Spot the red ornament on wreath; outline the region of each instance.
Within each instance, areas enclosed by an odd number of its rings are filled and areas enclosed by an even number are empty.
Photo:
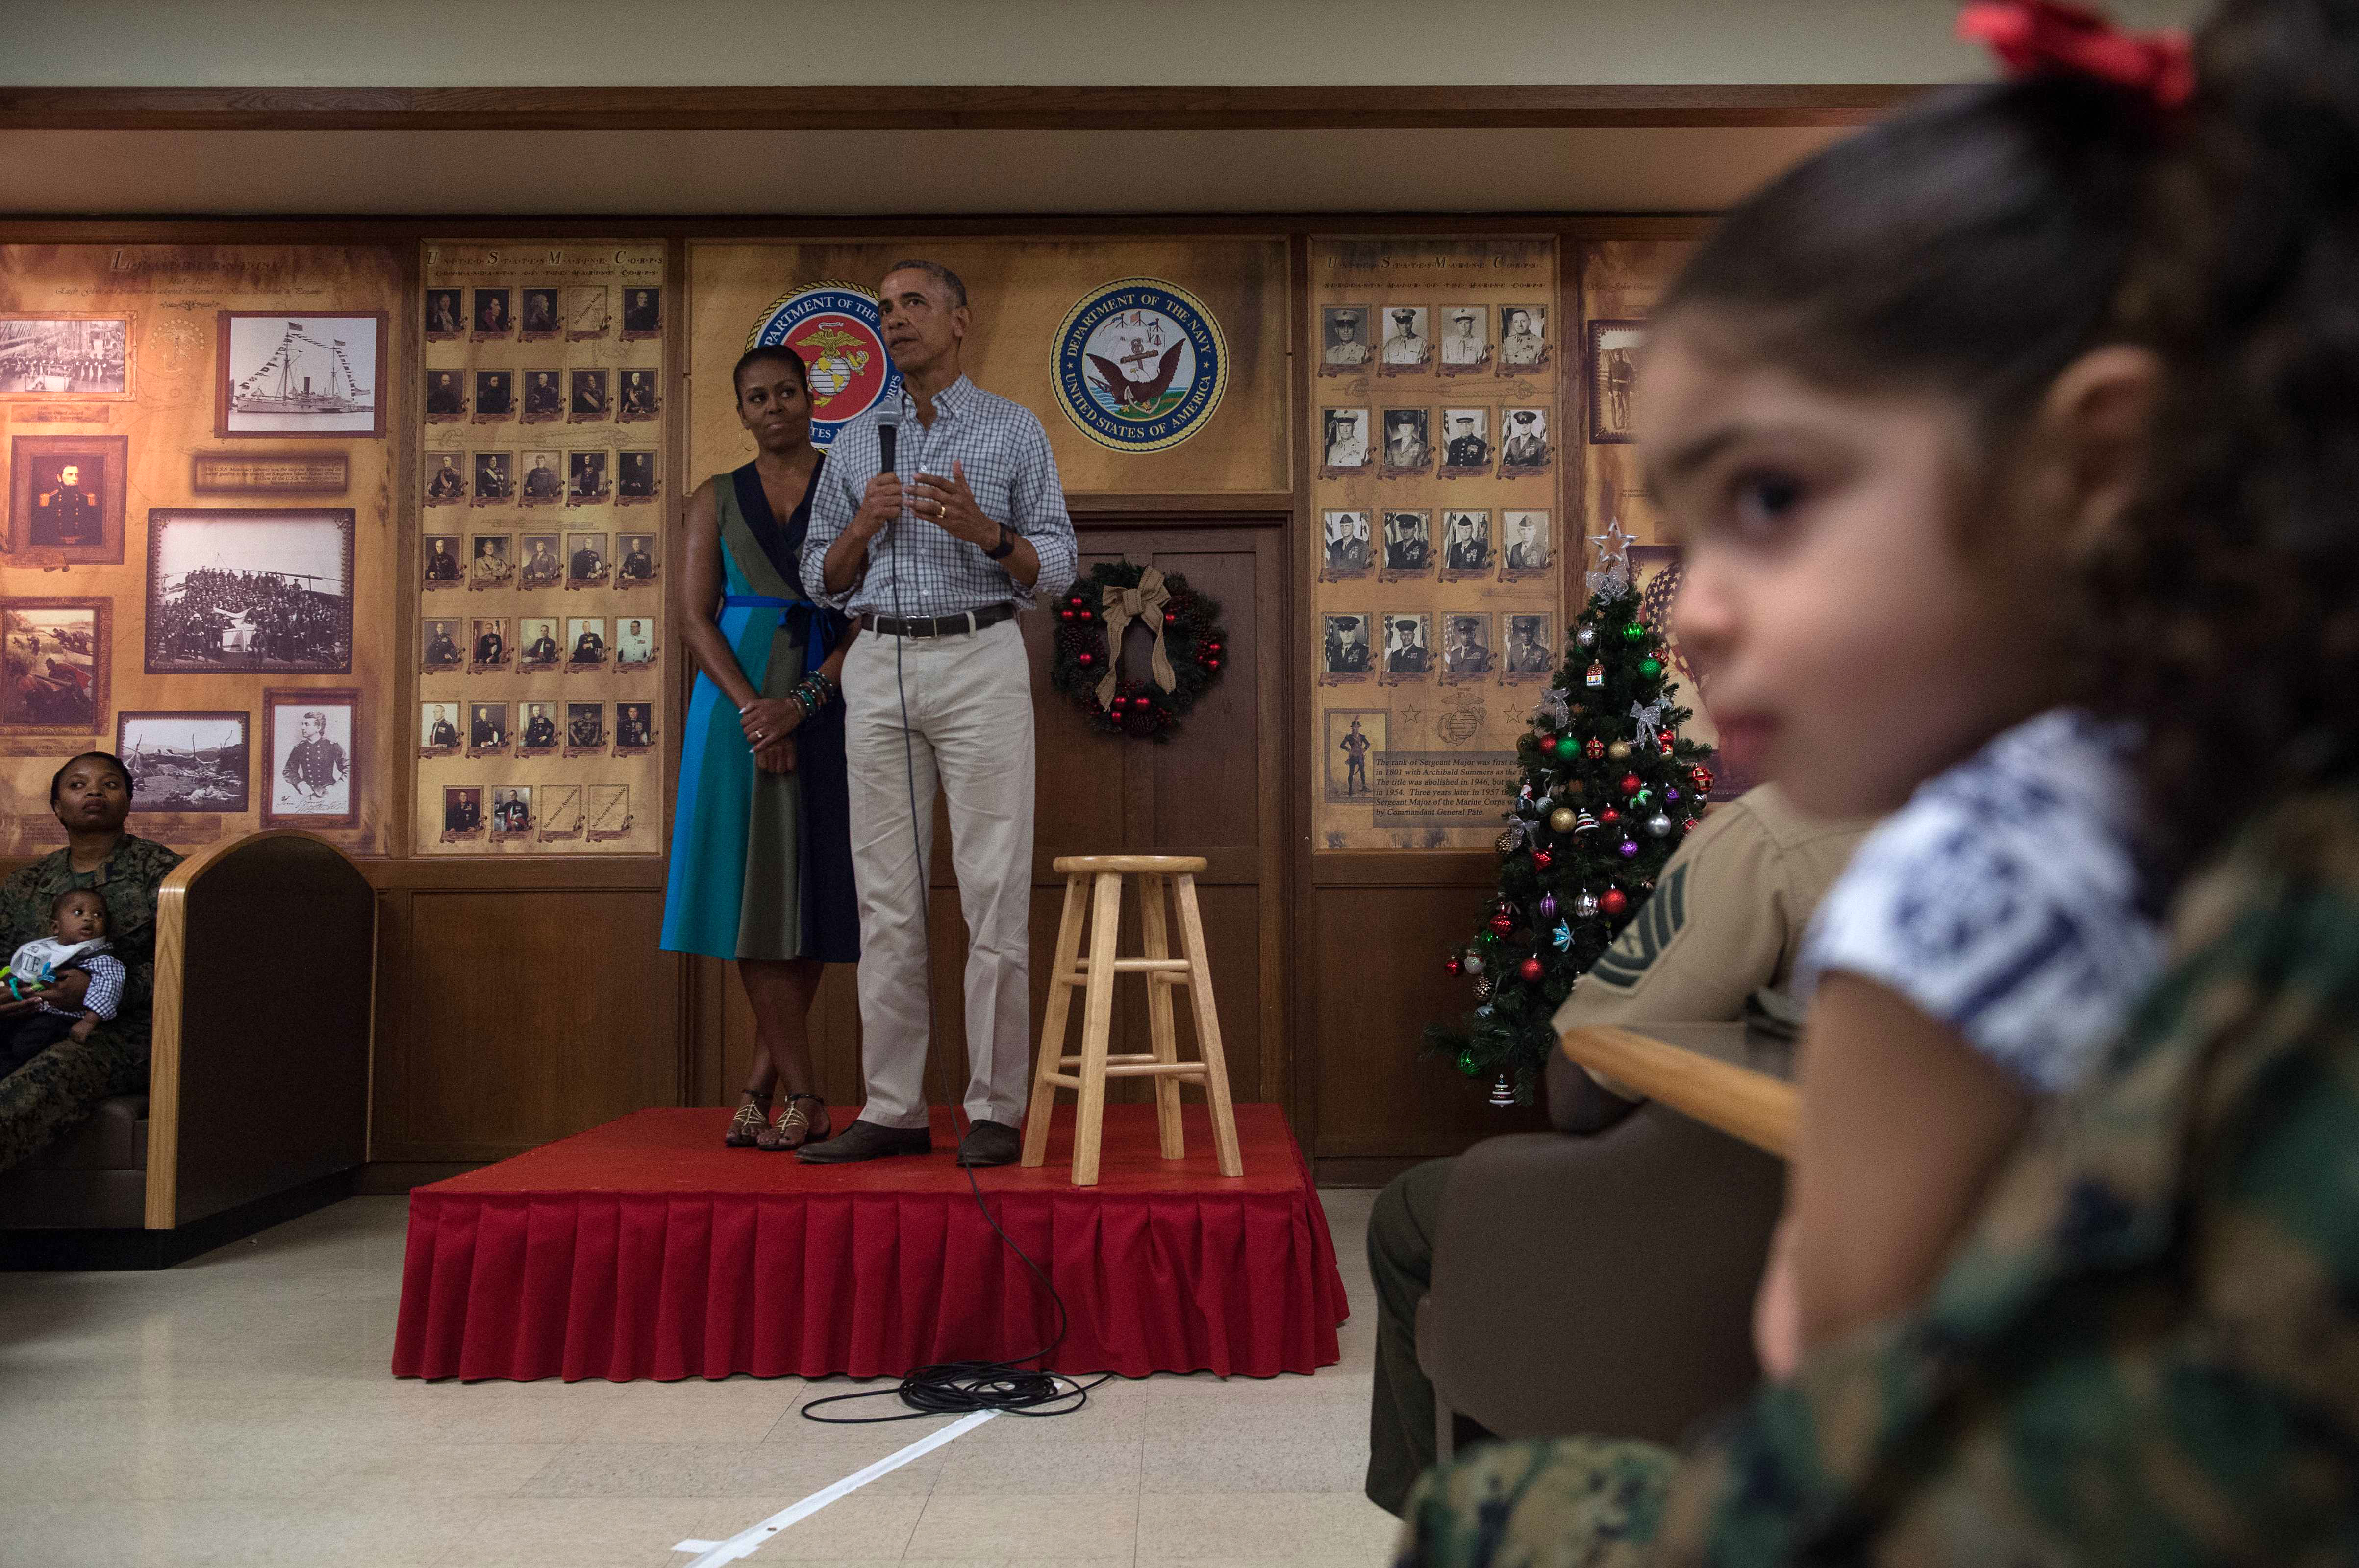
[[[1189,587],[1184,578],[1125,559],[1100,563],[1082,578],[1059,606],[1060,626],[1052,648],[1051,685],[1087,714],[1093,729],[1135,739],[1169,740],[1201,697],[1221,678],[1226,633],[1220,622],[1220,605]],[[1143,628],[1149,644],[1142,659],[1132,627]]]

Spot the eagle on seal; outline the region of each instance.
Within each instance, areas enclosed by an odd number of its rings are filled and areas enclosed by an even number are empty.
[[[1161,356],[1156,374],[1151,380],[1136,381],[1127,377],[1117,363],[1095,353],[1085,355],[1098,373],[1103,386],[1113,396],[1118,408],[1150,409],[1169,388],[1177,373],[1184,343],[1175,342]]]

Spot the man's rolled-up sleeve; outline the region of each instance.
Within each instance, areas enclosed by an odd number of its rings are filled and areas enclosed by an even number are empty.
[[[1032,545],[1039,561],[1039,572],[1030,589],[1018,592],[1026,602],[1061,596],[1071,587],[1078,571],[1078,547],[1053,451],[1038,420],[1030,420],[1020,441],[1011,483],[1013,515],[1007,524]]]
[[[839,611],[847,610],[858,584],[857,579],[841,593],[828,593],[824,583],[826,556],[834,542],[847,530],[857,510],[860,498],[848,482],[848,470],[832,462],[824,469],[812,498],[809,524],[799,564],[799,573],[805,594],[814,602]]]

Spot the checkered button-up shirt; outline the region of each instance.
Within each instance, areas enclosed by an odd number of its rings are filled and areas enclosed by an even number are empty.
[[[919,424],[913,401],[904,389],[895,470],[908,486],[919,472],[947,478],[958,461],[982,511],[1032,544],[1041,566],[1030,588],[1017,584],[1001,562],[908,511],[870,545],[866,574],[843,594],[825,592],[824,560],[830,547],[851,524],[869,479],[881,470],[877,408],[845,425],[831,447],[814,499],[799,568],[804,588],[814,601],[853,613],[930,618],[1013,601],[1022,609],[1063,593],[1075,579],[1078,550],[1052,451],[1039,421],[1027,408],[976,387],[963,376],[935,396],[933,427]]]

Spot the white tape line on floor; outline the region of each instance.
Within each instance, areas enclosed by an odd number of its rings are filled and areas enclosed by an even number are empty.
[[[673,1548],[676,1552],[701,1552],[686,1568],[712,1568],[747,1557],[777,1534],[852,1492],[950,1442],[993,1418],[998,1411],[986,1410],[972,1413],[853,1475],[816,1492],[719,1543],[701,1540],[682,1541]]]

